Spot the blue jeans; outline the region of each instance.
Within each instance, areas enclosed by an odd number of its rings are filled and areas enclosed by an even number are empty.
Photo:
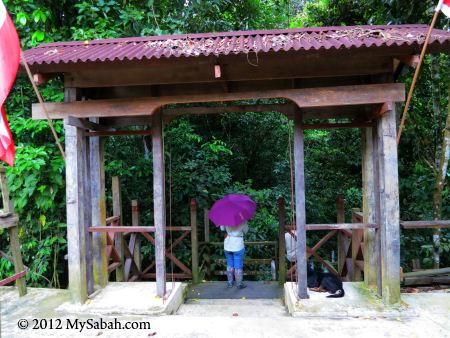
[[[243,269],[243,263],[245,251],[244,247],[242,250],[235,252],[228,251],[224,250],[227,262],[227,266],[230,267],[237,269]]]

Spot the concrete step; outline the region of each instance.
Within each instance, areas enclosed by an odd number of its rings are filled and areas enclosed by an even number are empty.
[[[269,318],[285,317],[289,316],[286,307],[281,299],[190,299],[180,307],[176,314],[180,316],[199,317],[239,317],[252,318],[271,317]]]

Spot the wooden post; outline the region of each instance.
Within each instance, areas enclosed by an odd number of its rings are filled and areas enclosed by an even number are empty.
[[[86,252],[86,270],[87,290],[88,296],[94,292],[93,261],[92,240],[92,233],[89,232],[88,229],[91,225],[92,219],[91,209],[92,205],[91,198],[91,191],[90,170],[90,144],[88,139],[84,135],[83,146],[83,170],[84,198],[83,204],[84,210],[84,224]]]
[[[198,245],[197,221],[197,205],[195,199],[191,199],[190,208],[190,215],[191,237],[192,263],[192,279],[193,283],[199,283],[199,268]]]
[[[210,231],[209,226],[210,226],[208,214],[208,210],[206,207],[204,210],[204,238],[205,244],[206,246],[204,255],[205,259],[205,265],[206,275],[208,279],[211,278],[211,260],[210,255],[211,251],[210,244]]]
[[[113,208],[113,212],[114,216],[119,216],[119,225],[122,226],[123,224],[122,210],[121,201],[121,197],[120,182],[118,176],[112,176],[112,188]],[[116,277],[116,282],[121,282],[125,281],[124,270],[124,252],[123,233],[115,233],[115,247],[120,257],[121,265],[117,267],[115,271]]]
[[[297,294],[300,299],[305,299],[309,298],[307,291],[307,267],[306,244],[306,225],[305,192],[304,167],[304,144],[301,112],[296,109],[294,121],[294,157],[295,179],[295,199],[296,221],[297,243],[296,249],[297,263]]]
[[[284,284],[286,281],[286,260],[285,237],[285,199],[282,197],[278,197],[278,218],[279,222],[278,233],[278,261],[279,259],[278,266],[278,278],[279,284]]]
[[[19,241],[18,230],[18,225],[14,226],[9,228],[10,244],[13,261],[15,273],[16,274],[24,271],[24,267],[21,254]],[[25,276],[16,280],[15,284],[18,289],[20,296],[24,296],[27,293]]]
[[[153,190],[154,212],[154,226],[156,227],[155,240],[156,279],[157,289],[157,295],[163,297],[166,292],[166,272],[165,261],[166,213],[165,190],[165,179],[163,128],[162,115],[160,111],[156,111],[152,116],[152,143],[153,165]]]
[[[362,272],[360,268],[357,263],[359,249],[361,245],[361,242],[360,229],[352,229],[352,241],[351,239],[352,247],[352,271],[351,278],[352,276],[352,281],[360,281],[362,276]],[[356,212],[360,212],[360,208],[352,208],[352,223],[357,223],[357,221],[354,217],[354,213]]]
[[[366,128],[362,130],[362,172],[363,194],[363,223],[377,223],[377,204],[376,191],[378,184],[378,167],[375,163],[377,150],[376,143],[376,132],[375,128]],[[366,286],[373,287],[377,287],[378,276],[378,272],[380,268],[379,259],[379,242],[377,242],[377,229],[364,229],[364,281]],[[381,295],[381,288],[378,293]]]
[[[83,168],[83,143],[85,140],[82,130],[76,127],[65,124],[66,175],[67,232],[68,246],[68,251],[69,289],[72,301],[79,303],[84,303],[87,299],[86,268],[86,250],[84,220],[84,201]]]
[[[9,228],[10,244],[11,251],[12,255],[15,274],[17,274],[24,271],[24,267],[21,253],[19,239],[18,230],[19,224],[18,224]],[[5,214],[14,212],[11,201],[10,200],[8,186],[7,188],[6,173],[5,175],[6,170],[4,167],[0,167],[0,179],[2,196],[3,204],[3,213]],[[19,296],[24,296],[27,292],[26,285],[26,281],[25,276],[16,280],[15,284],[19,292]]]
[[[141,238],[137,234],[135,245],[134,256],[134,260],[139,271],[140,273],[142,270],[141,249]],[[132,226],[139,226],[139,211],[138,202],[137,200],[133,200],[131,201],[132,211]]]
[[[90,137],[89,141],[90,143],[90,166],[91,200],[92,205],[91,209],[92,217],[92,227],[106,226],[106,213],[105,190],[104,150],[104,140],[98,137]],[[106,233],[98,232],[94,232],[92,236],[93,266],[94,283],[104,288],[108,282],[108,265],[106,251],[107,242]]]
[[[395,110],[393,103],[392,109],[383,114],[377,123],[378,147],[379,180],[380,218],[381,248],[382,290],[382,296],[385,304],[394,304],[400,302],[400,250],[399,201],[397,152]]]
[[[342,276],[343,269],[346,264],[346,260],[347,252],[349,244],[349,238],[339,231],[337,235],[337,242],[338,246],[337,251],[337,259],[338,273]],[[337,223],[345,223],[345,199],[343,195],[338,195],[336,202],[337,204]]]

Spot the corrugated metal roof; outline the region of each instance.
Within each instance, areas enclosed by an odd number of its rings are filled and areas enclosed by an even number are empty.
[[[220,33],[193,34],[112,39],[86,41],[62,42],[43,44],[25,52],[27,62],[31,65],[89,62],[147,60],[155,58],[190,57],[214,55],[216,56],[254,52],[261,53],[272,51],[308,51],[354,49],[371,49],[381,47],[395,48],[405,46],[419,47],[423,43],[428,27],[424,25],[394,25],[392,26],[352,26],[312,28],[280,30],[247,31]],[[434,30],[429,44],[441,46],[443,52],[450,50],[450,33],[442,30]]]

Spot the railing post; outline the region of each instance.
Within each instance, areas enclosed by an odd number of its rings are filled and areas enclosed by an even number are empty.
[[[206,207],[204,210],[204,232],[205,252],[205,268],[207,277],[210,278],[211,276],[211,262],[210,255],[211,251],[210,244],[210,231],[209,227],[210,223],[209,224],[208,210]]]
[[[278,280],[280,284],[284,284],[286,281],[285,247],[285,199],[282,197],[278,197],[278,221],[279,219],[278,235]]]
[[[349,240],[347,236],[341,231],[339,231],[337,239],[338,241],[337,256],[338,270],[340,277],[347,277],[348,273],[346,276],[343,276],[343,271],[346,264],[346,258],[349,244]],[[345,199],[343,195],[338,195],[337,200],[337,223],[345,223]]]
[[[199,270],[198,249],[198,245],[197,222],[197,207],[196,200],[192,198],[190,205],[190,215],[191,237],[192,262],[192,279],[193,283],[199,283]]]
[[[114,216],[119,216],[119,225],[123,225],[123,221],[121,203],[121,195],[119,178],[115,175],[112,179],[112,186],[113,208],[113,212]],[[121,265],[116,268],[116,282],[124,282],[124,258],[123,237],[123,233],[115,233],[115,246],[120,258]]]
[[[133,253],[134,257],[134,263],[135,261],[137,268],[138,266],[139,274],[142,270],[141,249],[141,239],[139,235],[140,234],[136,234],[136,240]],[[139,213],[138,202],[137,200],[133,200],[131,201],[132,211],[132,226],[139,226]]]
[[[362,272],[360,268],[357,264],[358,253],[360,248],[361,243],[361,239],[360,232],[361,234],[361,229],[352,229],[352,239],[351,243],[352,247],[352,281],[360,281],[362,276]],[[352,223],[356,223],[359,222],[356,218],[355,214],[356,212],[360,212],[360,208],[352,208]]]

